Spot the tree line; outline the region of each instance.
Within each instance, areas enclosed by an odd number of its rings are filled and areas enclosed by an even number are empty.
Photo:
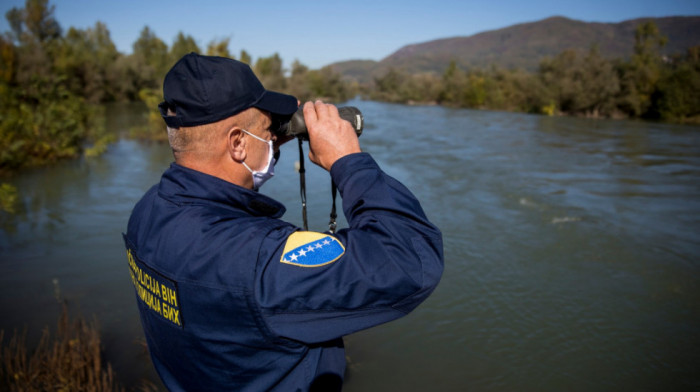
[[[11,30],[0,35],[0,175],[22,168],[46,164],[64,158],[99,154],[115,136],[106,133],[101,121],[105,103],[144,101],[151,111],[146,125],[132,129],[131,136],[152,139],[166,139],[166,133],[156,106],[162,99],[162,81],[168,69],[182,56],[191,52],[234,58],[251,65],[266,88],[286,92],[303,100],[320,97],[336,101],[346,100],[354,94],[349,84],[341,81],[340,76],[328,67],[313,71],[296,60],[287,76],[278,54],[253,60],[244,49],[237,56],[229,52],[229,38],[213,40],[201,49],[192,36],[179,32],[170,47],[147,26],[143,28],[129,55],[118,52],[105,24],[99,22],[87,29],[70,28],[65,32],[54,16],[55,7],[46,0],[26,0],[24,7],[12,9],[5,15]]]
[[[376,79],[365,92],[370,99],[404,103],[433,103],[458,107],[516,111],[551,115],[560,114],[613,118],[625,117],[651,119],[676,122],[700,123],[700,46],[690,47],[685,55],[663,56],[659,52],[666,42],[653,22],[645,22],[636,27],[634,55],[629,59],[605,59],[594,45],[587,53],[567,50],[554,57],[542,60],[537,71],[509,70],[494,66],[487,69],[461,69],[454,60],[440,76],[432,73],[409,74],[394,67]]]
[[[441,74],[430,73],[412,74],[394,68],[365,85],[347,81],[330,67],[313,70],[295,60],[288,70],[277,53],[255,60],[243,49],[237,55],[229,52],[229,39],[212,40],[202,49],[191,36],[180,32],[169,46],[147,26],[142,29],[129,54],[120,53],[112,41],[107,26],[100,22],[84,30],[71,27],[65,32],[54,16],[55,7],[46,0],[26,0],[24,8],[13,8],[5,15],[11,30],[0,35],[0,175],[25,167],[46,164],[64,158],[99,154],[115,136],[104,132],[103,104],[111,102],[144,102],[150,111],[144,125],[130,130],[131,137],[166,140],[164,125],[156,108],[162,97],[162,81],[167,70],[182,56],[191,52],[235,58],[250,65],[266,88],[291,94],[303,101],[318,98],[339,102],[359,94],[368,99],[405,103],[433,103],[458,107],[492,109],[547,114],[565,114],[601,117],[641,117],[683,122],[700,120],[700,47],[691,48],[685,55],[662,57],[658,51],[666,42],[652,22],[640,25],[636,32],[634,55],[628,60],[603,58],[594,47],[587,54],[570,50],[542,61],[536,73],[492,67],[487,69],[463,69],[454,62]]]

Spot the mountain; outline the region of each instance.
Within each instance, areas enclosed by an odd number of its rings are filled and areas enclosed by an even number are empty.
[[[335,71],[340,73],[344,78],[352,80],[363,81],[369,81],[369,76],[374,74],[377,69],[379,62],[372,60],[348,60],[350,61],[339,62],[331,64],[331,66]]]
[[[347,78],[365,82],[393,67],[403,69],[409,72],[443,72],[453,59],[462,67],[487,67],[493,65],[508,68],[522,68],[535,71],[543,57],[554,56],[567,49],[587,51],[595,44],[602,55],[611,58],[627,58],[633,53],[636,26],[647,21],[653,21],[668,41],[662,52],[666,54],[684,53],[688,47],[700,45],[700,16],[652,18],[644,18],[625,21],[618,23],[596,23],[579,21],[557,16],[534,22],[519,24],[466,37],[457,37],[441,39],[404,46],[379,62],[366,60],[354,60],[330,64],[333,68]]]

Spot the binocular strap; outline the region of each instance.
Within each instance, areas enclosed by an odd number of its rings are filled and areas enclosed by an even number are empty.
[[[308,231],[307,209],[306,204],[306,194],[305,173],[304,160],[303,145],[303,141],[301,137],[298,138],[299,148],[299,158],[300,166],[299,164],[300,186],[300,193],[302,205],[302,210],[303,226],[305,231]]]
[[[302,208],[302,212],[303,226],[305,231],[308,231],[307,204],[306,201],[306,190],[305,173],[303,145],[303,141],[301,137],[298,137],[299,147],[299,155],[300,193]],[[330,233],[335,234],[337,227],[336,199],[337,193],[337,187],[333,180],[331,180],[332,207],[330,214],[329,229]]]
[[[336,217],[337,219],[336,208],[336,201],[337,189],[336,185],[331,178],[332,188],[331,186],[332,200],[332,206],[330,216],[329,227],[329,231],[333,234],[335,234],[337,226]]]

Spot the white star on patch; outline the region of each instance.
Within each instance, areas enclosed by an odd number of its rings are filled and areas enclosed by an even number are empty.
[[[312,252],[314,251],[314,247],[311,245],[307,247],[306,250],[308,252]]]
[[[324,246],[320,243],[317,243],[315,246],[316,249],[320,249]]]
[[[299,256],[305,256],[307,252],[305,250],[301,249],[300,251],[299,249]]]
[[[295,254],[293,254],[290,256],[290,260],[292,261],[296,261],[298,258],[299,257]]]
[[[326,245],[330,244],[330,241],[327,239],[326,238],[323,242],[324,245]]]

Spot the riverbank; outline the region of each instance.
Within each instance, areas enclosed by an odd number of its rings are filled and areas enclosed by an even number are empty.
[[[8,391],[34,392],[55,391],[88,392],[125,392],[117,382],[111,364],[104,359],[98,321],[94,319],[88,323],[83,317],[71,317],[64,302],[61,306],[60,314],[53,333],[48,326],[44,327],[40,339],[35,342],[27,342],[27,331],[21,332],[16,331],[6,340],[4,330],[0,331],[0,351],[2,358],[0,365],[0,389]]]

